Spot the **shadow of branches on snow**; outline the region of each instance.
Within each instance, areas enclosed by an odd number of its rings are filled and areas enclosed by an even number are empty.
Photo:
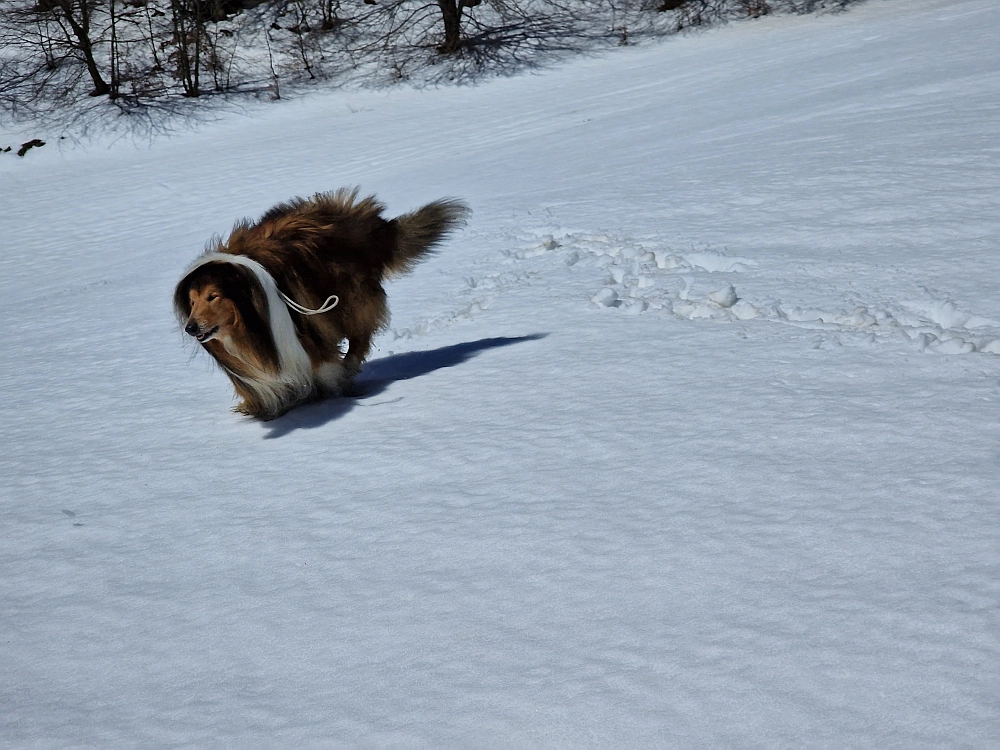
[[[438,370],[459,365],[485,351],[527,341],[543,339],[548,334],[532,334],[518,337],[496,337],[458,344],[427,351],[418,351],[396,354],[368,362],[356,379],[351,393],[340,398],[327,400],[302,406],[266,424],[265,439],[279,438],[298,429],[312,429],[337,420],[358,406],[372,406],[365,402],[381,394],[394,382],[413,379]]]

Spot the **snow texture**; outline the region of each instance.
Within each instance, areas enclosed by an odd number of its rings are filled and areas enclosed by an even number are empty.
[[[1,468],[0,744],[6,747],[342,746],[429,747],[1000,747],[1000,5],[993,0],[875,0],[849,13],[765,19],[573,62],[558,69],[466,87],[324,94],[260,109],[150,143],[59,144],[58,133],[2,133],[13,144],[39,135],[50,144],[21,158],[0,154]],[[268,424],[235,416],[227,381],[179,332],[170,312],[171,287],[211,235],[286,198],[356,183],[380,196],[396,214],[451,194],[474,206],[470,226],[389,291],[394,320],[359,378],[359,394],[298,409]]]

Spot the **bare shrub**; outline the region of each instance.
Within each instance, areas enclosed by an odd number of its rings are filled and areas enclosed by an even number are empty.
[[[323,80],[381,85],[409,81],[415,84],[470,80],[486,75],[503,75],[540,65],[578,51],[634,43],[662,34],[776,13],[842,9],[855,0],[360,0],[104,0],[8,0],[0,5],[0,115],[37,116],[47,113],[95,110],[85,101],[112,103],[117,111],[148,116],[171,109],[170,99],[204,100],[205,95],[268,94],[277,100],[287,88]]]

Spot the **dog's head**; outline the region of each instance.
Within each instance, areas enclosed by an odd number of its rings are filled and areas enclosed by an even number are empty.
[[[213,262],[198,266],[186,275],[178,284],[175,290],[174,301],[176,312],[186,332],[202,343],[206,343],[214,338],[231,336],[241,324],[240,301],[252,299],[252,294],[245,270],[232,264]]]
[[[174,308],[185,332],[204,345],[215,339],[231,342],[239,349],[251,349],[255,360],[277,366],[278,356],[270,329],[267,295],[253,271],[241,265],[219,261],[210,261],[197,266],[185,275],[177,285],[174,295]]]

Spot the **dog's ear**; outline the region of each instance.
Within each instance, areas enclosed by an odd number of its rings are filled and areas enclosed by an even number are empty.
[[[223,290],[236,306],[246,336],[262,363],[276,373],[280,370],[280,360],[271,323],[271,313],[266,292],[255,274],[252,270],[241,265],[226,264],[227,275],[231,274],[230,278],[231,288]]]
[[[271,313],[267,294],[256,274],[251,269],[241,266],[235,266],[244,278],[248,288],[249,298],[254,308],[261,319],[270,323]]]

